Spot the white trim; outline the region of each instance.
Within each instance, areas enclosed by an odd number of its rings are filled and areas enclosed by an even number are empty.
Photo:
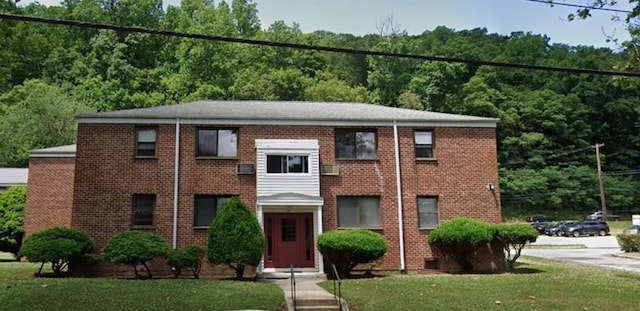
[[[298,125],[302,126],[306,125],[313,126],[356,126],[365,127],[390,126],[393,121],[377,120],[349,121],[350,120],[292,120],[288,119],[284,120],[236,119],[201,119],[185,118],[181,120],[181,124],[194,125]],[[428,127],[485,128],[495,128],[497,123],[498,119],[490,119],[486,121],[476,120],[426,120],[394,121],[398,127]],[[174,124],[176,119],[162,118],[103,118],[77,117],[77,123],[98,124]]]
[[[318,247],[318,239],[319,235],[323,233],[323,220],[322,209],[323,205],[318,205],[317,207],[316,218],[317,222],[316,225],[317,231],[316,229],[316,234],[314,236],[314,251],[318,256],[318,262],[316,265],[318,269],[319,272],[324,272],[324,262],[322,254],[319,252]]]
[[[68,152],[45,152],[41,153],[30,153],[30,158],[75,158],[76,156],[75,152],[72,153]]]
[[[400,270],[403,271],[405,270],[405,257],[404,240],[403,217],[402,191],[400,163],[399,144],[398,131],[395,120],[393,125],[394,137],[395,166],[396,174],[397,198],[398,222],[399,240],[400,262]]]
[[[176,117],[175,128],[175,140],[174,171],[173,204],[173,213],[172,244],[172,248],[175,249],[177,248],[177,241],[178,219],[178,212],[179,190],[179,171],[180,139],[180,119]]]

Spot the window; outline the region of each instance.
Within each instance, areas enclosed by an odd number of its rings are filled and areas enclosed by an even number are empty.
[[[419,228],[434,228],[438,225],[439,221],[438,210],[438,199],[435,197],[418,197],[418,208]]]
[[[308,156],[284,155],[267,155],[267,173],[309,173],[308,164]]]
[[[434,158],[433,149],[433,131],[414,131],[415,146],[416,158]]]
[[[233,129],[198,129],[197,134],[197,157],[237,157],[237,130]]]
[[[154,194],[133,194],[133,226],[153,226],[154,214],[155,202],[155,198],[156,198]]]
[[[136,129],[136,157],[156,157],[156,148],[157,128],[140,127]]]
[[[338,211],[338,215],[339,227],[380,227],[379,201],[379,197],[337,197]]]
[[[208,228],[215,218],[219,209],[223,206],[223,204],[230,200],[234,196],[226,196],[204,195],[195,195],[194,204],[194,227],[206,227]]]
[[[336,157],[339,159],[376,159],[376,132],[372,130],[351,130],[341,129],[335,131],[335,139]]]

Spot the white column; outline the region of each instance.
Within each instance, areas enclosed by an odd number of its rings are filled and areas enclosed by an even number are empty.
[[[321,253],[319,251],[317,247],[317,240],[319,235],[323,233],[323,227],[322,222],[323,224],[322,209],[322,205],[318,205],[320,206],[317,206],[317,210],[316,214],[317,222],[316,229],[317,227],[317,233],[314,240],[315,250],[318,255],[318,259],[319,261],[317,265],[320,273],[324,271],[323,257]]]

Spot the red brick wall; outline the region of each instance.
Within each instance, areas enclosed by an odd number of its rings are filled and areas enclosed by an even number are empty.
[[[207,230],[193,229],[193,194],[239,195],[253,210],[256,203],[256,175],[235,175],[235,163],[256,163],[255,139],[315,139],[319,141],[321,163],[340,165],[340,176],[321,176],[321,195],[324,199],[323,224],[325,230],[337,228],[336,195],[380,195],[381,232],[388,238],[389,251],[377,268],[397,270],[400,265],[393,127],[377,127],[377,160],[335,160],[334,127],[298,126],[240,126],[238,137],[238,160],[195,159],[196,126],[181,125],[179,192],[178,246],[195,243],[205,247]],[[157,159],[138,159],[134,157],[135,138],[133,125],[111,124],[80,124],[78,138],[73,226],[92,233],[99,250],[117,232],[131,228],[131,195],[135,193],[156,193],[155,227],[152,231],[161,235],[171,242],[174,147],[175,125],[158,125]],[[438,195],[441,221],[458,216],[467,216],[499,223],[501,217],[498,194],[497,155],[494,129],[458,128],[435,129],[435,161],[415,161],[412,128],[399,128],[401,161],[406,262],[407,268],[411,270],[423,269],[425,258],[438,257],[427,244],[428,230],[418,230],[416,195]],[[496,186],[494,193],[485,188],[488,182]]]
[[[29,169],[27,193],[27,198],[25,210],[25,237],[34,232],[44,229],[58,226],[67,227],[71,226],[71,220],[73,196],[74,168],[75,158],[31,158],[29,164]]]

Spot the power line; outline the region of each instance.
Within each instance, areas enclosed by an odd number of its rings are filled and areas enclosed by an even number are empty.
[[[387,52],[334,47],[305,44],[282,42],[201,34],[154,29],[134,26],[126,26],[80,21],[48,18],[5,13],[0,13],[0,19],[70,26],[85,28],[112,30],[121,32],[140,33],[183,38],[244,44],[282,48],[290,48],[302,50],[320,51],[338,53],[371,56],[392,57],[441,62],[458,63],[477,66],[489,66],[506,68],[536,70],[577,74],[587,74],[613,76],[640,77],[640,72],[626,72],[577,68],[531,65],[479,60],[473,60],[458,58]]]
[[[565,152],[553,154],[550,155],[542,158],[544,160],[549,160],[555,158],[569,155],[582,151],[593,148],[592,146],[588,146],[581,148],[577,149],[569,150]],[[530,163],[530,161],[515,161],[517,162],[512,162],[502,163],[498,164],[502,167],[505,166],[518,165]],[[553,153],[554,151],[549,150],[548,153]]]
[[[577,4],[563,3],[550,0],[524,0],[526,1],[540,3],[548,4],[551,6],[563,6],[577,8],[592,10],[611,11],[609,12],[625,13],[629,14],[633,12],[631,11],[618,9],[602,7],[595,6],[581,5]]]

